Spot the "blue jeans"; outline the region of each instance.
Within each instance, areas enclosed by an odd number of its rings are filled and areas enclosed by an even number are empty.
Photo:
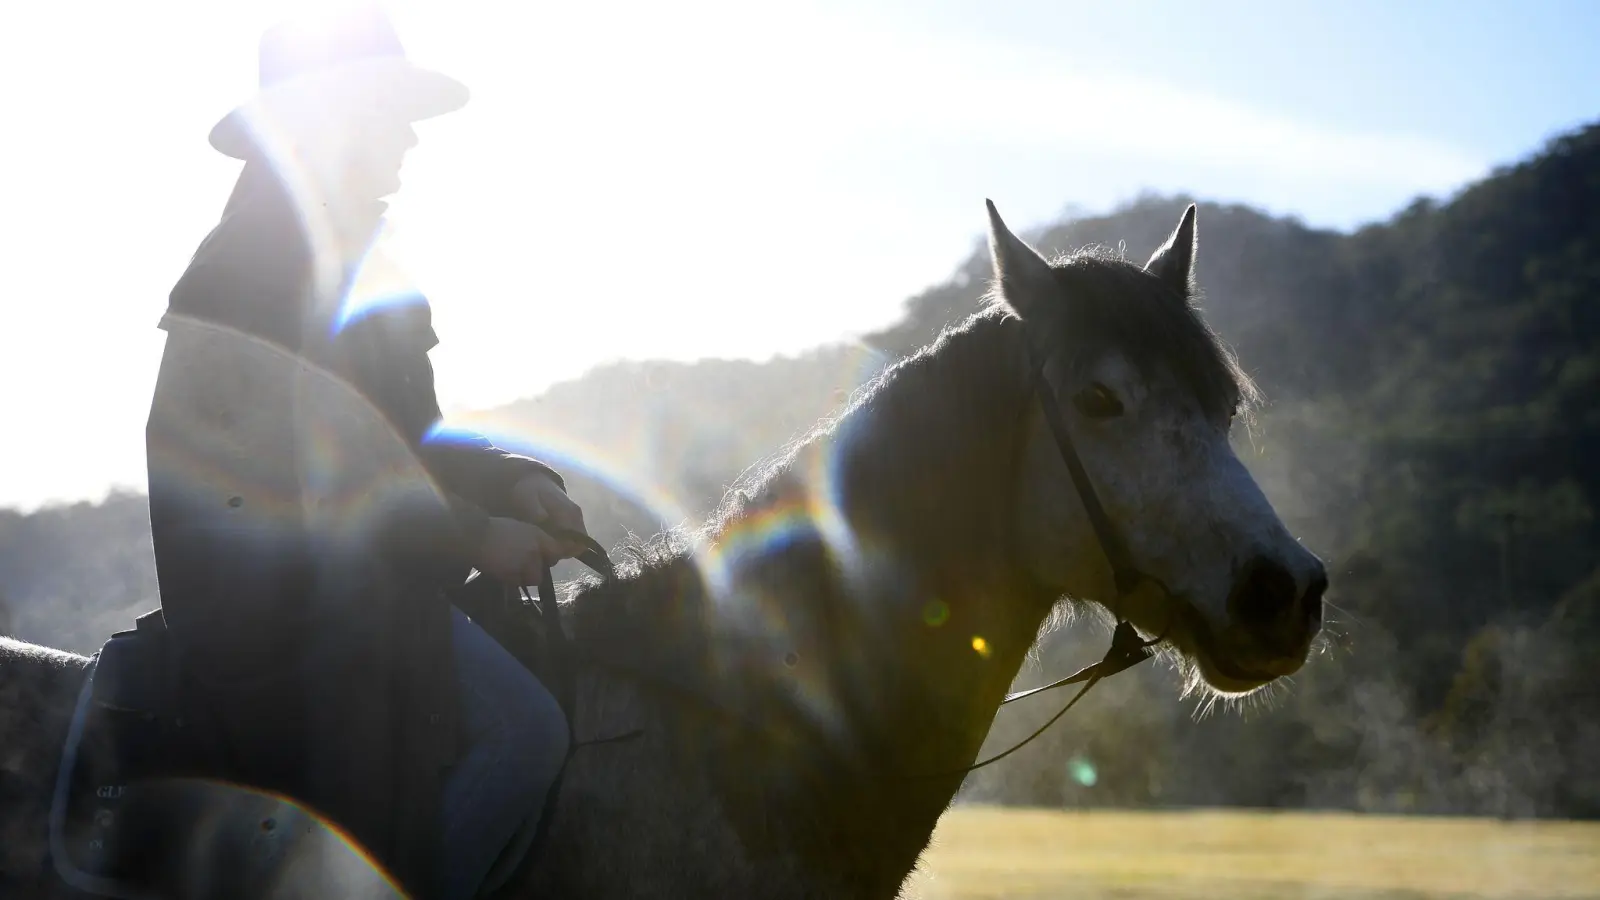
[[[467,753],[446,773],[442,802],[443,850],[441,880],[444,900],[466,900],[474,895],[508,843],[517,836],[524,845],[531,840],[544,802],[564,762],[570,738],[563,711],[551,693],[507,651],[457,609],[452,609],[452,634],[461,704],[460,711],[468,741]],[[511,850],[520,855],[526,845]]]

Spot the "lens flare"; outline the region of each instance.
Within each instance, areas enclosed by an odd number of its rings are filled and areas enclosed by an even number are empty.
[[[1072,758],[1067,764],[1068,774],[1075,782],[1084,787],[1093,787],[1098,781],[1098,774],[1097,769],[1093,762],[1083,756],[1079,755]]]
[[[423,438],[426,444],[487,444],[540,460],[566,476],[576,473],[586,477],[647,512],[664,528],[675,527],[687,521],[688,515],[679,499],[658,486],[661,482],[639,472],[633,454],[625,455],[562,431],[541,428],[536,436],[503,425],[496,427],[491,419],[483,419],[480,425],[439,423]]]
[[[182,839],[156,842],[149,849],[158,855],[152,866],[163,874],[165,885],[179,895],[201,894],[350,897],[365,900],[400,900],[408,895],[381,863],[345,829],[306,806],[286,796],[223,780],[195,778],[170,778],[132,784],[115,819],[132,828],[148,827]]]
[[[421,309],[428,306],[428,301],[405,272],[381,248],[387,223],[380,220],[377,231],[354,268],[336,309],[329,318],[330,337],[337,335],[352,325],[375,313],[408,308]]]
[[[308,242],[311,258],[311,296],[325,298],[338,297],[338,287],[344,280],[344,250],[330,214],[330,205],[309,158],[293,136],[310,127],[301,120],[315,108],[315,104],[307,104],[302,109],[291,103],[266,104],[258,102],[240,111],[257,151],[257,161],[248,162],[242,180],[253,175],[274,177],[286,192]],[[271,172],[251,173],[251,166],[265,166]]]
[[[152,501],[222,527],[254,529],[266,536],[309,529],[327,541],[365,542],[384,530],[397,508],[418,513],[431,509],[446,515],[443,495],[409,443],[365,396],[335,375],[278,346],[235,329],[168,314],[168,343],[152,404],[146,439]]]

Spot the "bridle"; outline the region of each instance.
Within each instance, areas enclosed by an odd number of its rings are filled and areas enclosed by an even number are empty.
[[[1024,410],[1029,409],[1036,398],[1100,546],[1111,568],[1117,596],[1111,607],[1116,623],[1110,645],[1102,659],[1070,675],[1045,685],[1007,694],[1001,701],[1001,706],[1065,686],[1082,683],[1083,687],[1053,716],[1026,738],[1002,752],[976,763],[960,768],[930,773],[918,777],[924,778],[963,775],[997,762],[1009,756],[1041,735],[1072,708],[1087,692],[1102,680],[1132,667],[1153,656],[1152,647],[1166,638],[1166,631],[1149,641],[1141,640],[1136,628],[1122,615],[1122,600],[1146,582],[1154,584],[1166,595],[1172,595],[1165,583],[1135,566],[1120,533],[1105,510],[1083,464],[1062,415],[1057,395],[1045,374],[1043,362],[1035,362],[1036,353],[1030,344],[1029,353],[1032,387]]]
[[[576,696],[576,682],[570,642],[561,625],[551,565],[544,565],[541,570],[537,596],[537,609],[543,625],[543,647],[553,684],[549,686],[566,718],[569,734],[575,734]],[[553,537],[580,545],[584,548],[576,559],[607,580],[615,579],[614,565],[605,551],[593,538],[582,532],[545,525],[546,531]],[[518,588],[525,603],[531,601],[525,589]]]
[[[1151,640],[1142,640],[1133,625],[1122,615],[1122,601],[1146,582],[1154,584],[1169,597],[1172,593],[1160,579],[1141,570],[1133,563],[1124,540],[1102,505],[1065,423],[1057,394],[1030,346],[1031,389],[1024,408],[1025,414],[1036,398],[1100,546],[1110,566],[1117,596],[1110,608],[1117,619],[1110,645],[1101,660],[1046,685],[1007,694],[1001,701],[1002,706],[1068,685],[1084,685],[1057,713],[1026,738],[1005,751],[968,766],[907,777],[917,779],[963,775],[1003,760],[1044,733],[1099,682],[1153,657],[1152,647],[1166,638],[1167,629]],[[575,714],[575,683],[570,644],[560,623],[551,567],[542,568],[536,604],[544,624],[544,643],[553,682],[552,690],[566,715],[570,730]],[[615,577],[614,567],[602,547],[589,536],[580,532],[546,528],[555,537],[575,542],[586,549],[576,558],[607,580]],[[636,730],[625,734],[581,743],[607,743],[639,736]]]

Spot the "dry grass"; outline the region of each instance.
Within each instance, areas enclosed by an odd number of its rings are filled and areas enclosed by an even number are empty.
[[[960,807],[946,814],[905,897],[920,900],[975,900],[991,898],[1078,898],[1082,900],[1174,900],[1236,898],[1240,900],[1379,900],[1541,898],[1600,898],[1600,823],[1538,822],[1320,814],[1229,812],[1072,812]]]

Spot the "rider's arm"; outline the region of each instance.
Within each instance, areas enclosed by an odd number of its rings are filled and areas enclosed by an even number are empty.
[[[552,468],[539,460],[498,447],[485,435],[461,429],[451,429],[447,431],[432,432],[422,440],[420,451],[424,464],[442,485],[452,486],[466,496],[479,498],[481,506],[497,515],[511,516],[516,512],[511,502],[513,488],[523,479],[532,474],[543,475],[565,490],[565,480]]]
[[[415,449],[419,459],[441,488],[455,496],[451,505],[469,535],[477,536],[487,516],[516,516],[512,495],[515,485],[534,473],[547,477],[564,490],[562,477],[542,461],[498,447],[484,435],[462,429],[443,429],[429,352],[437,343],[426,301],[419,297],[414,302],[398,305],[376,314],[349,337],[346,355],[365,394],[378,406]]]

